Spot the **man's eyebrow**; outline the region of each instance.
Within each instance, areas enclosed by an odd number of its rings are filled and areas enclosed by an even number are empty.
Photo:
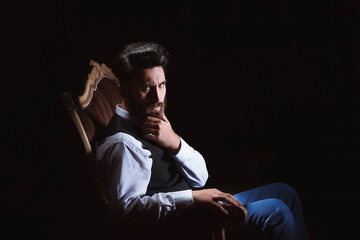
[[[141,85],[146,86],[153,86],[155,85],[150,82],[145,82]],[[165,80],[161,82],[160,81],[159,85],[162,84],[166,84],[167,82],[167,80]]]

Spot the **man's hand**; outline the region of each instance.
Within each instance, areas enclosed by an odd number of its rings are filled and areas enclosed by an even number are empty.
[[[233,196],[229,193],[226,193],[222,192],[217,189],[205,189],[201,190],[193,190],[192,193],[193,193],[194,205],[200,207],[209,207],[219,211],[221,213],[227,216],[231,215],[234,210],[234,212],[236,211],[243,207],[242,203],[240,202]],[[222,203],[226,201],[226,204]],[[234,207],[229,207],[230,205]]]
[[[162,147],[168,149],[171,154],[175,155],[179,152],[181,143],[180,138],[173,130],[170,123],[164,114],[164,119],[160,119],[155,117],[147,117],[144,121],[142,127],[142,132],[144,135],[145,139],[153,141]]]

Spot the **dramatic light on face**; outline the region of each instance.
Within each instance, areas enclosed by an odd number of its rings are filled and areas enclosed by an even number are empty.
[[[152,116],[160,118],[163,118],[164,113],[166,105],[166,81],[164,72],[162,67],[158,66],[157,67],[144,69],[137,72],[134,76],[132,84],[130,88],[129,100],[127,104],[130,112],[140,119],[142,119],[148,116]]]

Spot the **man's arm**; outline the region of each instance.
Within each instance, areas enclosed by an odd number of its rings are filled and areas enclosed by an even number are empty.
[[[171,212],[178,212],[185,208],[189,207],[193,205],[192,191],[190,190],[155,194],[151,196],[146,195],[147,187],[150,180],[152,163],[150,151],[143,149],[141,143],[131,136],[123,133],[118,133],[106,139],[108,140],[97,149],[97,158],[101,161],[106,161],[107,173],[107,181],[109,197],[110,210],[119,217],[128,221],[137,220],[145,221],[149,223],[158,221],[166,216]]]
[[[195,150],[191,147],[173,131],[172,126],[164,114],[162,119],[154,117],[147,117],[144,121],[142,127],[142,132],[145,138],[154,142],[158,145],[168,150],[174,157],[176,166],[180,171],[183,175],[188,183],[192,188],[199,188],[204,186],[208,178],[208,174],[205,161],[201,154]]]
[[[176,165],[178,169],[182,174],[185,178],[189,185],[193,188],[200,188],[205,185],[208,178],[208,173],[205,160],[201,154],[186,143],[186,141],[181,138],[181,147],[178,153],[174,156],[174,160]]]
[[[145,195],[150,178],[152,162],[150,158],[151,153],[149,151],[142,149],[141,143],[129,135],[122,133],[118,133],[108,138],[106,142],[98,147],[96,152],[98,161],[106,161],[107,173],[107,181],[109,196],[109,202],[111,211],[119,217],[127,221],[138,220],[155,223],[157,221],[165,217],[172,212],[181,212],[183,209],[191,207],[202,207],[218,209],[225,215],[228,213],[222,205],[223,200],[236,206],[237,199],[233,200],[231,195],[214,189],[207,189],[194,191],[190,190],[155,194],[151,196]],[[123,142],[129,142],[128,137],[132,139],[128,145]]]
[[[146,139],[156,142],[158,145],[168,149],[171,154],[176,155],[175,157],[177,166],[180,169],[187,179],[189,184],[193,187],[200,187],[204,186],[208,176],[205,164],[205,162],[200,153],[188,146],[180,146],[186,144],[173,130],[170,123],[164,114],[163,119],[152,117],[148,117],[144,120],[142,131]],[[230,214],[224,207],[223,201],[238,208],[239,208],[243,205],[235,198],[231,194],[222,192],[217,189],[205,189],[203,190],[197,190],[193,191],[193,197],[195,206],[204,206],[216,209],[226,215]],[[186,154],[182,153],[183,149],[188,149]],[[206,173],[200,178],[200,172]]]

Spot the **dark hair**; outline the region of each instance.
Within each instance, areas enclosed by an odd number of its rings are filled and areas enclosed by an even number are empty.
[[[148,68],[152,68],[158,66],[162,66],[166,74],[167,70],[167,66],[169,61],[169,52],[161,45],[157,43],[153,42],[138,42],[126,45],[122,50],[119,55],[116,56],[113,62],[112,69],[113,72],[120,82],[121,83],[126,85],[131,78],[134,72],[138,70]]]

